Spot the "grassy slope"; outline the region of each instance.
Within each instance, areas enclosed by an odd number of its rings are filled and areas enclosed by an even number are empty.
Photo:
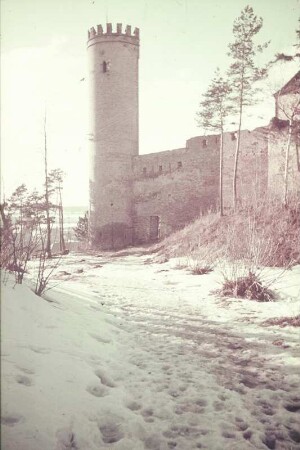
[[[189,257],[206,261],[212,263],[220,258],[232,260],[244,260],[254,263],[269,266],[286,266],[300,262],[300,235],[299,231],[300,219],[300,207],[294,201],[287,209],[277,202],[272,201],[255,208],[246,208],[234,214],[221,217],[215,212],[201,217],[181,230],[171,235],[162,242],[159,253],[168,257]]]

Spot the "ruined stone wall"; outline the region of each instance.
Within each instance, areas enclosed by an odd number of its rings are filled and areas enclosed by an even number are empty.
[[[188,140],[185,148],[135,157],[133,162],[134,182],[134,242],[138,243],[155,240],[155,233],[151,235],[151,221],[155,217],[159,217],[159,238],[164,237],[194,220],[209,209],[215,209],[219,204],[219,155],[220,136],[216,135],[194,137]],[[252,131],[242,131],[241,138],[241,148],[238,169],[238,180],[237,185],[239,202],[243,203],[251,201],[255,202],[265,194],[267,189],[268,163],[268,150],[266,129],[262,128]],[[232,182],[236,141],[236,133],[225,133],[224,138],[224,155],[223,186],[224,206],[228,208],[232,207]]]
[[[284,178],[286,153],[288,138],[288,123],[276,124],[270,128],[268,148],[269,154],[268,186],[269,192],[274,194],[282,198],[284,194]],[[294,128],[289,157],[288,186],[289,195],[300,195],[300,129],[299,124]]]
[[[151,237],[150,216],[159,217],[159,237],[163,238],[173,231],[182,227],[196,218],[203,212],[215,207],[218,200],[218,192],[219,186],[218,181],[219,153],[216,136],[209,136],[206,140],[205,148],[203,150],[201,138],[201,151],[199,151],[199,143],[196,138],[189,141],[189,148],[185,148],[134,157],[134,202],[135,206],[134,239],[136,243],[145,242],[155,240],[155,233]]]
[[[268,130],[264,128],[259,128],[252,131],[245,130],[241,131],[240,151],[238,163],[237,178],[237,200],[239,204],[251,203],[255,204],[257,200],[262,198],[267,193],[268,177],[268,142],[267,138]],[[226,133],[224,136],[224,157],[223,180],[223,195],[225,208],[232,208],[233,204],[233,179],[234,159],[236,144],[236,133]]]

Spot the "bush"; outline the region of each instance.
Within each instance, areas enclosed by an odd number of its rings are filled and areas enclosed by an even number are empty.
[[[213,268],[211,266],[207,265],[201,265],[197,264],[192,268],[190,269],[192,274],[197,275],[201,275],[209,273],[213,271]]]
[[[256,300],[262,302],[268,302],[274,300],[275,296],[273,292],[267,287],[263,286],[263,285],[257,274],[250,271],[246,276],[241,276],[234,279],[225,279],[222,287],[218,292],[223,296],[231,296],[240,298],[244,298],[252,300]]]

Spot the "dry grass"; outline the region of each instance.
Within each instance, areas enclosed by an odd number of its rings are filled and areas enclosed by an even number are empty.
[[[191,273],[195,275],[201,275],[209,273],[213,271],[213,268],[211,266],[207,265],[201,266],[203,265],[196,264],[191,270],[190,268]]]
[[[263,325],[268,326],[277,326],[275,325],[282,327],[291,326],[296,327],[300,327],[300,315],[299,315],[292,317],[288,317],[272,318],[267,320],[263,322]]]
[[[223,296],[242,298],[263,302],[267,302],[275,300],[275,295],[268,287],[263,285],[263,283],[257,274],[253,273],[250,270],[247,275],[231,279],[225,278],[222,287],[222,288],[217,292]]]
[[[209,267],[212,261],[224,260],[231,261],[245,261],[251,264],[278,267],[287,267],[300,262],[300,207],[296,200],[286,208],[279,202],[273,199],[265,201],[253,208],[252,206],[246,207],[238,212],[230,215],[221,217],[216,213],[211,213],[201,217],[181,230],[168,237],[163,241],[159,254],[168,257],[186,257],[196,261],[209,259],[208,263]]]

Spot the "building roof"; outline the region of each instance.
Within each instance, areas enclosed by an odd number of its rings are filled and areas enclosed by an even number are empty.
[[[279,95],[285,95],[292,92],[299,92],[300,94],[300,71],[298,71],[285,85],[274,94],[275,97]]]

